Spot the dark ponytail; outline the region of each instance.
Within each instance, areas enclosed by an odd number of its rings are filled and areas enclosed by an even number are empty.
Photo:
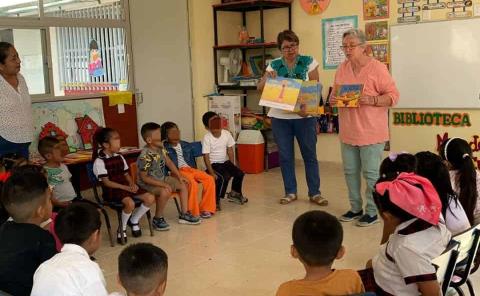
[[[474,225],[474,213],[478,197],[477,186],[476,184],[477,174],[472,157],[472,150],[468,142],[459,138],[453,138],[446,141],[442,146],[440,151],[442,158],[448,161],[453,169],[458,171],[454,180],[457,188],[459,189],[459,199],[471,224]]]
[[[93,161],[98,158],[99,154],[99,153],[103,148],[103,144],[108,143],[109,143],[111,137],[115,130],[111,128],[106,128],[100,127],[95,133],[92,140],[93,144],[92,145],[93,149],[92,154],[92,159]]]
[[[173,122],[167,121],[161,125],[161,140],[164,141],[168,140],[168,130],[172,129],[173,128],[177,128],[178,130],[178,126]]]
[[[456,204],[458,203],[458,199],[452,187],[450,177],[447,166],[443,162],[441,157],[429,151],[423,151],[425,152],[420,152],[415,155],[417,159],[417,174],[428,179],[435,188],[440,198],[442,205],[442,213],[446,218],[447,208],[451,214],[455,217],[450,205],[452,201]]]

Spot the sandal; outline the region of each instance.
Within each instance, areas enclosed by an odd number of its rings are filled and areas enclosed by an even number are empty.
[[[286,195],[280,199],[280,204],[285,205],[290,203],[296,200],[297,200],[297,195],[295,194],[288,194]]]
[[[314,203],[320,206],[327,206],[328,204],[328,200],[320,195],[321,194],[318,194],[311,197],[310,198],[310,202]]]

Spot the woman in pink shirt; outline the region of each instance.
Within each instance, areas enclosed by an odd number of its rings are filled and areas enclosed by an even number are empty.
[[[347,222],[359,219],[357,226],[369,226],[378,222],[377,210],[372,195],[373,186],[379,177],[379,169],[385,144],[389,140],[388,117],[388,109],[399,101],[399,93],[393,80],[386,66],[380,62],[366,54],[366,42],[365,35],[361,30],[352,29],[343,34],[342,48],[347,59],[338,67],[335,77],[335,85],[350,84],[364,84],[363,92],[359,102],[360,106],[356,108],[339,108],[339,117],[341,149],[344,172],[348,189],[351,209],[340,217],[340,221]],[[366,202],[365,213],[363,209],[363,201],[361,195],[361,174],[366,179],[367,189],[365,194]],[[336,105],[337,99],[332,95],[331,104]]]

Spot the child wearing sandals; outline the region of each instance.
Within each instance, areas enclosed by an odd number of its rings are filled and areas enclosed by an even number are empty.
[[[133,181],[130,175],[129,167],[122,155],[118,154],[120,149],[120,136],[118,132],[110,128],[101,128],[94,134],[94,144],[93,161],[94,159],[93,171],[95,175],[99,180],[101,184],[103,193],[103,198],[107,201],[123,203],[122,220],[122,225],[119,225],[119,230],[117,234],[117,241],[121,244],[123,235],[123,241],[127,242],[127,234],[126,229],[128,224],[131,228],[133,237],[138,237],[142,234],[138,223],[141,217],[148,211],[156,199],[153,195],[138,187]],[[143,203],[136,209],[133,198],[139,198]]]
[[[366,265],[373,268],[374,283],[371,283],[372,269],[360,272],[367,291],[374,291],[381,295],[440,295],[440,287],[437,281],[435,268],[432,264],[432,260],[440,255],[446,248],[452,236],[445,225],[441,215],[442,205],[439,196],[430,181],[413,173],[400,173],[395,179],[391,180],[386,179],[382,176],[375,186],[373,196],[381,216],[388,228],[394,229],[387,242],[381,246],[377,255]]]

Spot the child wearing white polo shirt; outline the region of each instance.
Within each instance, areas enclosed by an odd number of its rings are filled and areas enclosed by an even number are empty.
[[[372,260],[373,273],[377,292],[382,295],[387,294],[402,296],[403,295],[440,295],[440,287],[437,281],[435,268],[432,264],[432,260],[440,255],[446,248],[452,236],[446,227],[441,215],[442,205],[439,196],[430,181],[413,173],[401,173],[392,181],[381,178],[375,186],[373,197],[385,224],[395,232],[389,236],[387,242],[381,246],[380,251]]]

